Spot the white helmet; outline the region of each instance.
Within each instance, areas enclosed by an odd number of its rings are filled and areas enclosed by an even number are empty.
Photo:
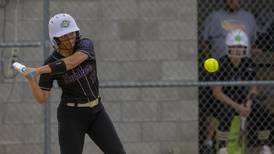
[[[243,31],[239,29],[235,29],[237,30],[232,30],[227,34],[226,39],[226,45],[228,46],[232,46],[239,45],[244,46],[248,48],[249,46],[249,39],[246,33]]]
[[[250,45],[249,39],[246,33],[240,29],[235,29],[237,30],[232,30],[227,34],[226,39],[226,44],[228,49],[227,50],[229,56],[238,57],[244,57],[249,55]],[[239,54],[239,53],[235,55],[235,54],[236,53],[232,54],[232,50],[235,51],[235,50],[240,51],[242,51],[240,55]],[[242,46],[241,48],[233,49],[229,47],[232,46]]]
[[[54,15],[49,21],[48,27],[49,29],[49,34],[50,40],[53,46],[55,46],[57,45],[54,39],[55,37],[59,37],[72,32],[78,31],[80,30],[77,25],[74,19],[68,14],[62,13],[61,13]]]

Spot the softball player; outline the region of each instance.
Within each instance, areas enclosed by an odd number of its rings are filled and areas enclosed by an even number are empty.
[[[239,145],[240,127],[240,117],[249,117],[251,121],[254,116],[258,113],[254,107],[255,103],[256,103],[254,99],[257,94],[257,89],[255,85],[249,86],[216,86],[212,87],[213,95],[216,100],[215,107],[215,116],[219,121],[219,125],[217,135],[218,145],[219,149],[218,154],[243,154],[244,148],[246,148],[242,145]],[[220,58],[220,67],[219,71],[212,75],[213,80],[222,81],[241,81],[254,80],[256,75],[255,68],[255,63],[248,56],[248,48],[250,44],[248,37],[244,31],[240,30],[233,30],[227,34],[226,40],[226,44],[228,47],[228,54],[225,56]],[[260,154],[272,154],[270,148],[262,142],[263,146],[262,150]],[[265,132],[267,128],[261,128],[265,130],[260,130]],[[268,137],[260,139],[263,140],[267,140]],[[265,127],[269,122],[264,123]],[[256,123],[259,124],[257,120]]]
[[[61,100],[57,110],[58,128],[58,132],[61,154],[81,154],[83,149],[85,135],[86,133],[105,154],[125,154],[123,147],[112,123],[101,102],[99,94],[95,52],[93,46],[93,42],[89,39],[80,37],[79,31],[80,31],[74,19],[69,14],[61,13],[52,17],[49,21],[49,34],[50,40],[55,50],[45,61],[44,65],[38,68],[29,68],[21,75],[27,78],[31,87],[33,95],[37,101],[41,104],[46,101],[50,93],[54,81],[55,79],[62,90]],[[40,75],[39,84],[37,82],[36,77]],[[30,74],[35,74],[35,77],[30,77]]]

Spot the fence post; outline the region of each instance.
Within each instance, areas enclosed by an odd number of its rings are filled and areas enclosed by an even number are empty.
[[[45,103],[44,112],[44,154],[50,154],[51,152],[51,126],[50,109],[50,102],[49,100]],[[49,43],[48,34],[48,29],[49,11],[49,0],[44,0],[43,3],[44,3],[43,6],[43,48],[44,58],[48,58],[47,57],[49,54],[49,46],[48,41]]]

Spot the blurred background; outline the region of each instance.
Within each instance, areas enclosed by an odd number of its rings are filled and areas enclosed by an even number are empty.
[[[100,82],[100,92],[104,106],[110,115],[128,154],[210,154],[204,146],[207,136],[207,120],[210,109],[207,102],[212,97],[210,87],[213,82],[208,82],[208,75],[202,68],[204,57],[199,54],[201,50],[201,35],[205,20],[211,12],[224,7],[223,0],[0,0],[0,117],[0,154],[60,154],[58,141],[56,110],[61,93],[57,86],[52,90],[50,100],[44,105],[37,104],[31,94],[30,88],[26,81],[11,68],[12,62],[18,61],[30,66],[40,66],[44,60],[53,50],[48,40],[47,24],[50,17],[57,13],[67,13],[74,17],[80,29],[80,34],[94,41],[97,59],[98,75]],[[253,13],[257,24],[257,49],[261,50],[252,56],[257,65],[256,70],[258,75],[256,79],[266,107],[273,110],[272,92],[273,88],[273,65],[274,59],[271,39],[273,34],[268,30],[273,30],[273,0],[243,0],[242,7]],[[83,154],[103,154],[98,148],[87,136]],[[225,81],[218,84],[230,84]]]

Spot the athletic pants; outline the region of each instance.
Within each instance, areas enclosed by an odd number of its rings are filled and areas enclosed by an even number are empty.
[[[83,107],[70,107],[60,103],[57,113],[58,125],[58,132],[60,148],[61,154],[82,154],[85,137],[86,133],[102,151],[106,154],[125,154],[123,147],[119,138],[116,132],[111,120],[105,110],[102,104],[100,102],[95,108]]]

